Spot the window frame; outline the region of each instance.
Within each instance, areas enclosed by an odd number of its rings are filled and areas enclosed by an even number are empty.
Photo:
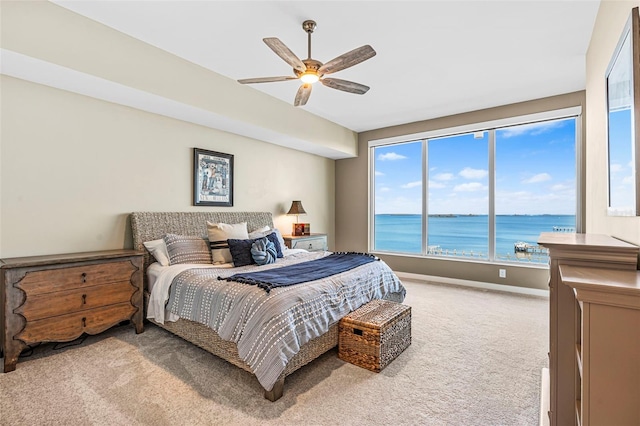
[[[575,106],[566,108],[545,111],[536,113],[450,127],[368,141],[368,237],[367,246],[369,251],[374,253],[452,261],[460,261],[491,264],[505,264],[510,266],[539,267],[547,268],[549,265],[501,261],[496,261],[495,255],[495,130],[507,127],[560,119],[575,118],[575,152],[576,232],[583,233],[583,213],[582,190],[583,185],[582,154],[582,106]],[[459,258],[427,254],[428,221],[424,218],[428,216],[428,140],[432,139],[485,131],[489,133],[488,151],[489,193],[489,204],[488,208],[489,222],[488,230],[489,242],[489,255],[487,259]],[[377,147],[422,141],[422,254],[413,253],[387,252],[374,249],[375,231],[375,147]]]

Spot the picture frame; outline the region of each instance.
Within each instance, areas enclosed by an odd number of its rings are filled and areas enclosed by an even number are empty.
[[[310,224],[308,223],[296,223],[292,224],[292,235],[297,236],[311,235],[310,234]]]
[[[198,206],[214,206],[229,207],[233,206],[233,181],[234,155],[197,148],[194,148],[193,165],[193,205]]]

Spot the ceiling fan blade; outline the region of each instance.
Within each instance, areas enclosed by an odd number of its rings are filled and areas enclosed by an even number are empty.
[[[308,83],[304,83],[306,84],[301,85],[297,92],[294,102],[294,106],[302,106],[306,104],[308,100],[311,93],[312,88],[312,84]]]
[[[244,84],[260,83],[277,82],[291,80],[296,80],[297,78],[298,77],[290,76],[280,76],[276,77],[269,77],[255,78],[241,79],[237,80],[239,83]]]
[[[326,78],[320,80],[322,84],[328,87],[339,90],[356,94],[365,94],[369,90],[368,86],[353,82],[345,80],[332,78]]]
[[[348,68],[364,61],[376,55],[375,50],[369,45],[365,45],[337,57],[321,66],[318,70],[318,74],[329,74]]]
[[[302,61],[282,42],[277,38],[264,38],[263,40],[267,46],[273,50],[276,54],[295,69],[302,72],[306,71],[306,67]]]

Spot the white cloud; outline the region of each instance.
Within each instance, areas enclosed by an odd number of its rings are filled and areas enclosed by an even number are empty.
[[[522,189],[512,191],[496,190],[496,214],[503,215],[521,214],[525,215],[540,214],[575,214],[576,199],[575,194],[575,183],[571,181],[566,181],[561,183],[570,188],[565,191],[549,191],[546,187],[539,192],[529,191]],[[430,214],[440,214],[453,213],[464,214],[468,213],[479,214],[487,214],[488,198],[485,186],[484,191],[468,192],[448,192],[440,196],[434,193],[434,197],[429,199]]]
[[[558,121],[549,121],[522,125],[510,127],[499,131],[499,136],[504,138],[508,138],[525,134],[538,135],[552,130],[563,125],[562,120]]]
[[[391,189],[388,187],[380,187],[379,190],[381,192],[389,192]]]
[[[392,161],[406,159],[407,157],[396,153],[394,152],[390,152],[385,154],[380,154],[378,157],[379,160],[384,161]]]
[[[439,173],[434,176],[434,179],[440,181],[446,181],[454,179],[454,175],[451,173]]]
[[[461,172],[460,170],[459,175],[467,179],[481,179],[488,175],[488,171],[487,170],[479,169],[473,169],[469,167],[465,167]]]
[[[626,176],[622,181],[623,184],[632,184],[634,181],[634,176],[632,175],[628,175],[630,176]]]
[[[550,187],[552,188],[549,188],[553,191],[563,191],[568,190],[573,188],[568,185],[562,184],[557,184]]]
[[[624,167],[620,164],[611,164],[610,168],[610,172],[618,172],[622,170],[623,168]]]
[[[414,181],[403,185],[401,185],[401,188],[407,189],[421,186],[422,182],[420,181]]]
[[[497,198],[507,199],[514,198],[518,198],[522,199],[524,197],[531,197],[532,193],[525,191],[518,191],[514,192],[497,192],[496,197]]]
[[[461,185],[456,185],[453,190],[457,192],[471,192],[476,191],[485,190],[487,187],[478,182],[468,182],[470,183],[459,184]]]
[[[501,215],[522,214],[526,215],[545,214],[575,214],[575,191],[568,193],[557,193],[545,191],[546,192],[536,193],[524,191],[496,191],[496,214]]]
[[[403,197],[394,197],[396,198],[386,199],[376,198],[375,214],[421,214],[422,208],[421,199],[413,197],[409,198]]]
[[[461,196],[450,195],[446,197],[430,199],[429,202],[430,214],[488,214],[488,198],[485,193],[478,192],[476,193],[466,193]]]
[[[384,173],[379,171],[375,171],[375,176],[382,176],[386,175]]]
[[[552,177],[547,173],[540,173],[522,181],[521,183],[526,184],[537,183],[547,181],[552,179]]]
[[[438,189],[445,188],[446,186],[445,184],[430,180],[429,181],[429,188],[432,189]]]

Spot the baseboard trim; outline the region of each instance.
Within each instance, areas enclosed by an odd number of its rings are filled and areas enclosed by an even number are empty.
[[[395,272],[398,277],[421,281],[458,285],[477,288],[492,290],[538,296],[549,297],[549,290],[528,288],[490,283],[444,277],[426,275],[404,272]]]
[[[540,403],[539,426],[549,426],[550,422],[548,413],[550,408],[550,383],[549,368],[542,368],[541,382]]]

